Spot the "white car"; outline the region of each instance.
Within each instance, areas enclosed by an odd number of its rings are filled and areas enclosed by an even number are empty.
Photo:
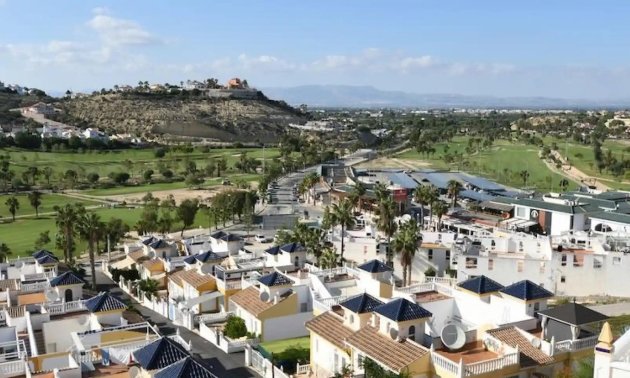
[[[271,238],[267,237],[264,235],[256,235],[255,238],[256,241],[260,243],[267,243],[271,241]]]

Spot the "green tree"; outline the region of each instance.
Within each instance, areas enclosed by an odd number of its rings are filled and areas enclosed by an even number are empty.
[[[220,177],[223,172],[227,169],[227,161],[224,155],[221,158],[217,159],[216,163],[217,177]]]
[[[378,210],[378,217],[376,221],[377,229],[385,234],[387,238],[388,248],[389,251],[387,255],[387,263],[391,266],[393,262],[393,257],[390,244],[391,238],[395,233],[397,229],[397,224],[395,220],[396,205],[391,197],[386,197],[379,203]]]
[[[49,229],[45,231],[40,233],[38,237],[35,242],[35,246],[34,244],[35,249],[40,249],[45,245],[46,245],[51,242],[50,233]]]
[[[392,242],[392,248],[400,257],[403,270],[403,286],[407,286],[411,281],[411,274],[413,258],[422,241],[422,236],[418,230],[418,226],[415,220],[410,220],[400,227]]]
[[[320,257],[319,264],[322,269],[331,269],[337,266],[338,262],[338,256],[334,248],[332,248],[327,246],[322,248]]]
[[[8,209],[12,216],[12,220],[15,221],[16,214],[20,207],[20,203],[17,197],[13,196],[11,196],[5,201],[5,205],[9,208]]]
[[[92,280],[92,289],[96,291],[96,280],[95,257],[95,251],[96,243],[101,239],[105,226],[98,214],[89,212],[83,212],[78,216],[77,229],[78,233],[88,244],[88,250],[90,265]]]
[[[67,263],[74,260],[73,254],[75,247],[74,238],[77,232],[76,226],[80,218],[85,211],[84,207],[79,204],[67,204],[63,207],[55,206],[54,209],[57,213],[55,221],[58,229],[57,238],[57,245],[63,249],[64,254],[64,258]]]
[[[130,230],[129,224],[124,223],[122,219],[118,218],[110,218],[108,222],[105,225],[105,229],[103,234],[105,242],[109,239],[110,244],[115,246]]]
[[[341,226],[341,245],[340,262],[343,263],[343,259],[345,247],[344,243],[345,241],[345,231],[349,228],[354,226],[355,222],[354,217],[352,211],[353,206],[351,202],[347,198],[343,198],[339,204],[333,204],[331,210],[332,224]]]
[[[227,321],[224,327],[224,333],[228,338],[233,339],[237,339],[247,335],[247,328],[244,320],[237,316],[230,316]]]
[[[138,282],[138,287],[144,294],[149,299],[151,299],[157,295],[159,283],[156,280],[148,278],[142,280]]]
[[[433,207],[433,211],[438,219],[437,228],[438,231],[441,230],[441,222],[442,218],[448,211],[448,205],[443,201],[439,200],[434,203]]]
[[[186,199],[182,201],[177,209],[177,215],[178,219],[182,222],[181,236],[183,236],[184,230],[194,224],[196,214],[199,209],[199,204],[198,200],[194,199]]]
[[[152,169],[148,169],[143,172],[143,179],[148,182],[149,181],[150,181],[154,173],[154,171]]]
[[[41,192],[37,191],[33,191],[28,194],[28,199],[29,201],[31,206],[35,209],[36,213],[36,214],[37,219],[39,215],[38,211],[40,206],[41,206],[43,194]]]
[[[447,184],[447,190],[448,196],[452,199],[452,203],[451,205],[454,209],[457,203],[457,199],[459,194],[462,190],[463,188],[460,182],[455,180],[449,180]]]
[[[7,262],[8,256],[12,254],[12,252],[8,245],[4,243],[1,243],[0,246],[0,261]]]
[[[527,181],[530,175],[530,174],[527,170],[523,170],[519,172],[519,175],[523,182],[524,187],[525,186],[527,185]]]
[[[50,186],[50,179],[53,175],[54,172],[52,168],[47,166],[42,169],[42,174],[43,174],[45,179],[46,179],[47,186]]]

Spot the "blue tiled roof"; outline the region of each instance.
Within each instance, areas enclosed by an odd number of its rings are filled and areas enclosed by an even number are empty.
[[[93,313],[97,312],[101,312],[115,310],[125,309],[128,307],[122,301],[114,297],[108,292],[102,292],[97,295],[85,301],[85,305],[88,310]]]
[[[216,378],[216,376],[210,372],[210,370],[199,363],[189,356],[180,361],[169,366],[157,372],[154,376],[154,378]]]
[[[546,298],[552,297],[555,295],[553,293],[534,283],[528,280],[523,280],[508,286],[501,290],[500,291],[505,294],[524,300],[530,300]]]
[[[59,286],[79,284],[83,284],[86,282],[82,278],[78,277],[73,271],[68,271],[50,280],[50,286],[54,287]]]
[[[225,231],[218,231],[210,235],[215,239],[219,239],[227,242],[234,241],[239,241],[243,238],[239,236],[234,234],[223,232]]]
[[[383,302],[372,296],[366,293],[365,293],[352,297],[340,303],[340,305],[355,313],[362,313],[371,312],[377,307],[384,304]]]
[[[203,263],[214,260],[220,260],[223,258],[212,251],[208,251],[203,253],[192,255],[183,260],[188,264],[194,264],[198,261]]]
[[[373,311],[394,321],[405,321],[431,317],[432,313],[415,303],[403,298],[398,298],[375,308]]]
[[[152,236],[148,238],[143,240],[142,243],[145,245],[149,245],[157,240],[159,240]]]
[[[198,261],[197,260],[195,256],[196,255],[191,255],[184,259],[184,262],[188,264],[194,264]]]
[[[294,243],[296,242],[287,244],[281,246],[280,249],[285,252],[290,253],[302,251],[304,250],[304,247],[299,243]]]
[[[57,257],[51,254],[45,254],[40,257],[36,259],[39,264],[53,264],[58,262],[59,261]]]
[[[156,249],[159,249],[168,247],[169,245],[167,242],[162,239],[157,239],[155,240],[149,244],[149,247]]]
[[[36,259],[43,257],[45,255],[54,255],[52,252],[45,249],[41,249],[33,253],[32,256],[33,257]]]
[[[217,231],[211,234],[211,236],[212,238],[219,239],[226,235],[228,235],[223,231]]]
[[[475,277],[459,283],[457,285],[462,288],[478,294],[484,294],[498,291],[504,288],[501,284],[483,275]]]
[[[273,286],[293,284],[292,280],[280,273],[276,272],[271,273],[263,276],[258,279],[259,282],[264,285],[269,287]]]
[[[271,247],[266,249],[265,252],[271,255],[276,255],[280,253],[280,246],[273,246]]]
[[[185,349],[178,343],[166,337],[163,337],[133,352],[134,359],[146,370],[153,370],[162,369],[182,360],[189,356]]]
[[[372,273],[376,273],[388,271],[392,271],[392,268],[388,266],[384,263],[379,260],[375,259],[373,259],[363,264],[358,266],[359,269]]]

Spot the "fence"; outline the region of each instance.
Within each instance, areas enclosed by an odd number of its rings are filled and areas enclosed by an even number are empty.
[[[81,300],[76,301],[60,303],[49,303],[42,305],[50,315],[56,315],[74,312],[82,311],[86,309],[85,305],[85,301]]]
[[[221,331],[215,328],[210,327],[203,323],[200,323],[199,328],[199,335],[226,353],[234,353],[243,351],[249,346],[256,343],[257,339],[250,339],[232,340],[223,335]]]
[[[22,360],[17,360],[1,363],[0,364],[0,377],[14,377],[22,375],[28,370],[27,363]]]
[[[260,374],[264,378],[291,378],[280,369],[272,364],[268,359],[264,358],[262,354],[248,346],[245,350],[245,357],[246,365],[250,366]]]
[[[591,337],[582,339],[574,340],[566,340],[555,343],[554,353],[569,352],[584,349],[594,348],[598,341],[598,336],[593,336]]]
[[[229,317],[233,315],[233,312],[218,312],[220,313],[215,313],[196,315],[194,319],[196,323],[202,323],[209,324],[226,321]]]
[[[511,353],[495,359],[473,363],[465,365],[465,376],[472,376],[484,374],[500,370],[508,366],[519,364],[519,353],[518,352],[514,353]]]

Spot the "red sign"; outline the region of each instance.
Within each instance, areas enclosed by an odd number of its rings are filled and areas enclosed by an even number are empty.
[[[392,191],[394,201],[399,202],[405,202],[407,199],[407,190],[405,189],[396,189]]]

